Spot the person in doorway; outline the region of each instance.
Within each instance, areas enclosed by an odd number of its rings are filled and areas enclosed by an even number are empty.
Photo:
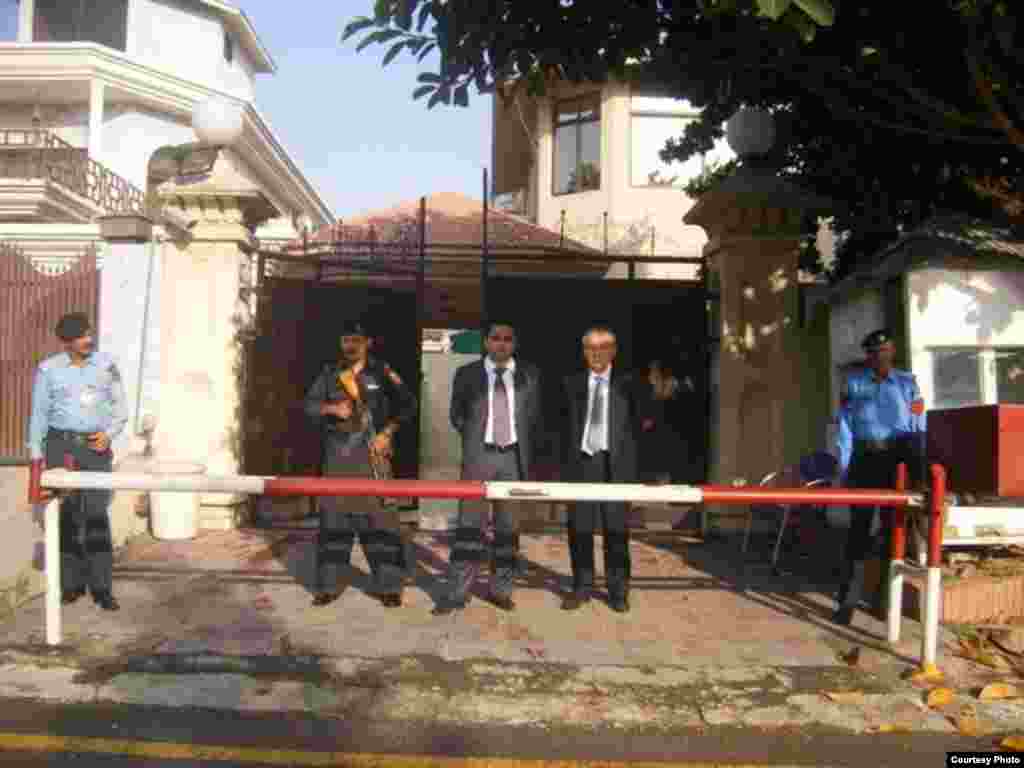
[[[568,481],[588,483],[630,483],[638,481],[637,447],[638,415],[636,392],[631,376],[616,371],[613,364],[617,352],[616,337],[610,327],[593,326],[582,336],[583,352],[588,370],[570,377],[565,381],[568,415],[568,430],[566,476]],[[564,610],[576,610],[591,600],[594,582],[594,557],[593,540],[595,528],[599,526],[603,532],[604,560],[610,607],[617,612],[629,611],[629,585],[631,568],[626,502],[576,502],[569,510],[568,533],[574,591],[562,601]]]
[[[923,480],[923,467],[925,428],[924,404],[916,379],[911,373],[894,368],[895,348],[891,331],[883,329],[870,333],[861,343],[867,357],[867,368],[850,373],[843,385],[838,416],[837,454],[841,484],[853,488],[894,488],[897,465],[906,463],[911,483],[916,485]],[[880,509],[880,530],[875,540],[870,536],[875,508],[853,508],[847,546],[844,579],[837,598],[838,606],[833,619],[838,625],[849,625],[860,602],[867,557],[881,544],[883,561],[889,557],[889,541],[891,534],[891,509]]]
[[[507,323],[490,323],[484,344],[486,353],[485,359],[459,367],[454,377],[450,411],[451,423],[462,439],[462,479],[482,481],[518,481],[530,478],[541,411],[540,400],[541,388],[539,371],[536,367],[515,357],[516,343],[515,329]],[[465,606],[485,554],[483,530],[487,515],[487,502],[462,501],[460,507],[450,565],[449,592],[435,612],[444,615]],[[492,567],[489,601],[503,610],[510,611],[516,608],[512,597],[519,545],[518,522],[511,502],[493,502],[494,537],[491,555]]]
[[[121,376],[114,359],[96,350],[90,319],[83,312],[63,315],[54,331],[65,347],[63,352],[48,358],[38,366],[34,384],[28,446],[32,460],[43,459],[47,467],[67,467],[92,472],[110,472],[112,468],[111,442],[122,432],[128,417]],[[60,545],[62,602],[69,605],[85,595],[87,586],[95,603],[104,610],[117,611],[119,605],[112,592],[112,541],[108,509],[111,493],[104,490],[78,490],[65,495],[60,506]]]
[[[340,338],[341,362],[326,366],[308,391],[304,404],[306,415],[321,427],[324,444],[323,474],[330,477],[373,478],[389,463],[393,452],[393,439],[400,426],[416,415],[417,399],[394,370],[384,362],[370,356],[371,342],[365,325],[358,320],[343,325]],[[358,532],[381,602],[387,607],[399,607],[402,602],[404,556],[397,511],[385,508],[381,499],[374,497],[323,497],[319,499],[320,523],[317,546],[317,585],[313,605],[324,606],[338,600],[347,585],[338,586],[341,572],[349,569],[355,537]]]
[[[639,404],[641,419],[640,458],[640,469],[641,479],[646,482],[669,483],[680,476],[689,465],[690,460],[688,447],[675,422],[676,411],[682,399],[693,392],[693,382],[688,376],[681,380],[675,376],[674,371],[660,360],[654,360],[648,366],[638,384],[640,391]]]

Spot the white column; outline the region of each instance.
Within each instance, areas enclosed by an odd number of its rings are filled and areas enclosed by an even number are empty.
[[[45,637],[47,645],[53,646],[60,645],[62,640],[61,607],[61,564],[59,547],[60,537],[60,499],[56,497],[46,504],[44,516],[46,589],[45,610]]]
[[[33,41],[34,10],[35,0],[19,0],[19,15],[18,36],[17,38],[19,43],[28,43]]]
[[[89,117],[88,150],[89,157],[98,162],[102,162],[103,143],[102,138],[104,114],[105,86],[102,80],[92,79],[90,83]]]
[[[904,560],[899,559],[890,561],[888,580],[888,604],[887,639],[890,644],[896,644],[900,640],[903,603]]]
[[[140,448],[133,445],[143,413],[138,412],[143,404],[143,385],[147,370],[155,365],[154,330],[159,321],[156,310],[156,260],[149,240],[153,226],[148,219],[136,216],[102,217],[99,222],[106,242],[100,289],[101,299],[98,323],[99,349],[113,356],[120,370],[130,419],[112,448],[119,463]]]

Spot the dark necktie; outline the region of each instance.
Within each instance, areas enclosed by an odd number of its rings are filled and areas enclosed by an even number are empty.
[[[508,396],[503,377],[505,369],[501,367],[496,367],[493,400],[493,440],[496,445],[503,448],[511,443],[511,431]]]

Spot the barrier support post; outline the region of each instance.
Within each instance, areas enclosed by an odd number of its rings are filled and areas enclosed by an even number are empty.
[[[940,675],[937,665],[938,632],[941,602],[941,557],[943,514],[946,501],[946,471],[941,465],[934,464],[930,466],[931,486],[926,587],[925,595],[924,630],[922,645],[922,661],[924,674],[934,676]]]
[[[904,585],[904,568],[906,545],[906,509],[900,505],[892,509],[892,527],[891,548],[888,573],[887,626],[887,639],[890,644],[897,644],[900,639]],[[907,489],[908,469],[904,462],[897,466],[896,488],[899,492]]]
[[[45,634],[46,644],[50,646],[60,645],[62,640],[61,591],[61,563],[59,547],[60,535],[60,498],[56,496],[46,504],[44,521],[45,529],[45,562],[46,584],[45,619]]]

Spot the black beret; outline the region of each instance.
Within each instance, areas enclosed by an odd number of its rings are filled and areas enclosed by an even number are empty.
[[[890,330],[886,329],[879,329],[867,335],[862,342],[862,348],[866,351],[873,351],[878,349],[885,344],[893,342],[893,336]]]
[[[341,336],[359,336],[368,337],[371,335],[368,330],[367,326],[362,320],[355,319],[346,321],[341,324],[340,333]]]
[[[63,341],[73,341],[86,335],[91,330],[92,326],[91,322],[87,315],[83,313],[69,313],[60,318],[55,328],[56,335]]]

